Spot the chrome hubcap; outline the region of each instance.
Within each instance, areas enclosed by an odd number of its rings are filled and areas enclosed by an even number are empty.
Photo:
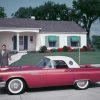
[[[11,90],[14,91],[18,91],[21,87],[21,83],[18,81],[13,81],[10,85]]]
[[[23,80],[17,79],[13,79],[9,82],[8,86],[8,90],[12,93],[15,94],[19,93],[23,90],[24,86],[24,85],[22,81]]]
[[[82,87],[86,85],[87,81],[80,81],[79,80],[78,85]]]

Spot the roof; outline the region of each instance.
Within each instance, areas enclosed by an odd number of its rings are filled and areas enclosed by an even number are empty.
[[[63,60],[63,61],[67,63],[65,64],[67,64],[69,68],[80,68],[80,67],[71,57],[65,56],[45,56],[45,57],[50,59],[51,60]],[[72,64],[70,64],[71,61]]]
[[[50,59],[53,60],[63,60],[70,59],[70,57],[66,56],[45,56],[45,57]]]
[[[27,19],[23,18],[24,19],[18,18],[0,18],[0,27],[3,28],[1,27],[6,28],[6,27],[9,28],[41,28],[41,31],[44,32],[87,32],[85,30],[73,21],[49,21],[39,20],[29,19],[25,18]]]

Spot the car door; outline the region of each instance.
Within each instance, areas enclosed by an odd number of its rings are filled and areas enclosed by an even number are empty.
[[[31,83],[30,81],[32,87],[45,87],[47,84],[47,74],[50,69],[52,69],[51,66],[50,59],[46,58],[45,58],[41,60],[40,61],[37,65],[38,68],[39,66],[39,69],[37,70],[30,71],[32,72],[28,74],[30,74],[29,78],[31,79]]]
[[[56,60],[58,61],[54,61],[54,68],[52,69],[48,69],[46,73],[47,73],[47,77],[46,82],[47,80],[46,84],[49,86],[55,86],[68,85],[72,85],[74,81],[73,74],[73,73],[72,69],[69,69],[67,65],[64,61],[60,60]]]

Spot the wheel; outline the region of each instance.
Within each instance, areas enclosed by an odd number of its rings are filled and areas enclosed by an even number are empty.
[[[24,92],[25,88],[25,84],[23,80],[19,79],[12,79],[7,83],[6,88],[7,92],[10,94],[19,94],[23,92]]]
[[[75,87],[78,89],[82,89],[80,90],[87,89],[89,85],[89,81],[87,80],[79,80],[75,82]]]

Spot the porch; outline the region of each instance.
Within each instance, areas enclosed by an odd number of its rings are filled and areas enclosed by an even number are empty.
[[[19,51],[17,52],[22,51],[37,51],[39,48],[39,44],[40,44],[38,40],[39,40],[39,30],[27,30],[23,29],[25,30],[17,29],[19,30],[0,30],[0,46],[2,46],[2,44],[6,44],[8,50],[13,51]]]

